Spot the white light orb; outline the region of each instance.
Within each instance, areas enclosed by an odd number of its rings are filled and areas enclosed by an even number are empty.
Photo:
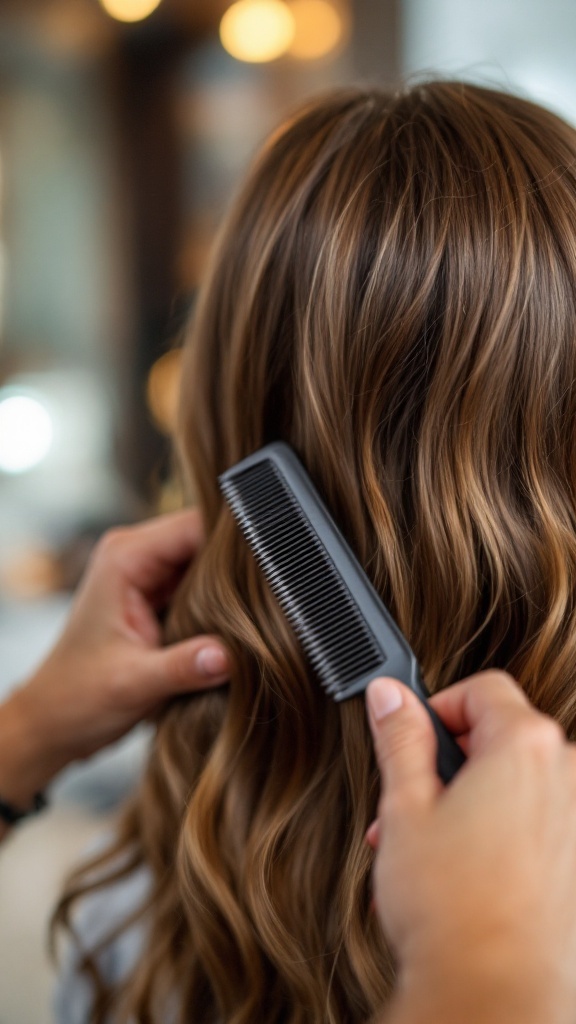
[[[13,394],[0,399],[0,470],[6,473],[15,474],[28,470],[39,464],[44,459],[51,447],[54,432],[52,420],[48,411],[38,399],[27,395]]]

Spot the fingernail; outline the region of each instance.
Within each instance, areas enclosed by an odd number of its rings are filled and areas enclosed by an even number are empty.
[[[367,702],[369,711],[375,721],[379,721],[387,715],[397,710],[402,706],[403,700],[401,685],[395,681],[387,678],[373,680],[369,685],[367,691]]]
[[[209,677],[220,676],[226,674],[229,670],[229,663],[228,658],[224,650],[219,647],[212,645],[200,649],[196,656],[195,662],[197,671],[202,675]]]

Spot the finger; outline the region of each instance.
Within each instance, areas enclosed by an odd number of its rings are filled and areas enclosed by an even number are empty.
[[[450,732],[457,735],[470,732],[488,715],[492,716],[497,715],[507,720],[510,716],[530,710],[529,702],[518,685],[508,673],[495,670],[491,670],[476,674],[433,695],[430,699],[430,703]]]
[[[423,705],[407,687],[395,680],[389,679],[378,679],[371,682],[367,690],[367,700],[370,724],[374,741],[376,754],[384,785],[386,799],[403,804],[414,802],[428,804],[435,798],[442,787],[436,772],[437,743],[431,719]]]
[[[377,849],[379,842],[379,823],[378,819],[375,819],[368,828],[365,834],[365,841],[373,850]]]
[[[228,680],[232,666],[230,655],[224,646],[215,637],[201,636],[174,644],[159,650],[146,652],[146,700],[162,700],[177,694],[196,691],[220,685]]]
[[[134,586],[148,596],[177,583],[179,573],[197,552],[203,540],[203,530],[199,510],[190,509],[161,516],[135,526],[118,528],[107,533],[98,546],[96,556],[100,564],[104,564],[108,572],[111,565],[120,572],[123,581]]]

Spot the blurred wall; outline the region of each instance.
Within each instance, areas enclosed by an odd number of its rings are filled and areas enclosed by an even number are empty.
[[[503,88],[520,89],[533,98],[551,107],[572,121],[576,121],[576,64],[574,58],[576,38],[576,4],[570,0],[483,0],[403,0],[403,70],[408,74],[428,72],[448,74],[498,84]]]

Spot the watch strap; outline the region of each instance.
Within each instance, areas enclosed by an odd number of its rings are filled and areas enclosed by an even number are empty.
[[[47,805],[47,801],[45,797],[41,792],[34,795],[32,806],[26,809],[22,809],[17,807],[5,800],[0,795],[0,819],[6,823],[11,825],[25,818],[33,815],[44,809]]]

